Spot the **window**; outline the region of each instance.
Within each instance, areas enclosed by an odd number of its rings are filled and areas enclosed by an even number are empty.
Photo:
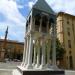
[[[70,28],[67,28],[67,33],[69,37],[70,35]]]
[[[72,52],[71,53],[71,49],[69,52],[70,56]]]
[[[68,30],[68,36],[70,36],[70,32]]]
[[[70,68],[71,69],[73,69],[73,61],[72,56],[69,56]]]
[[[68,40],[68,47],[71,48],[71,40]]]
[[[67,21],[67,24],[69,24],[69,21]]]

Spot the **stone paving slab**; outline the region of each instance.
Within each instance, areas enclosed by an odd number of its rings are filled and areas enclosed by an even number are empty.
[[[16,69],[17,66],[21,64],[21,62],[12,62],[4,63],[0,62],[0,69]]]
[[[16,69],[17,66],[21,64],[21,62],[12,62],[4,63],[0,62],[0,75],[12,75],[13,68],[14,69]]]
[[[0,75],[12,75],[12,71],[2,70],[0,70]]]

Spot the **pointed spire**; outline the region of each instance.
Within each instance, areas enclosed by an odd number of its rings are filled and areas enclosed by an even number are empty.
[[[8,33],[8,27],[7,25],[6,33]]]
[[[5,33],[5,39],[7,39],[8,29],[8,25]]]
[[[8,30],[8,25],[7,28],[5,32],[5,36],[4,40],[3,49],[6,49],[6,44],[7,40]]]

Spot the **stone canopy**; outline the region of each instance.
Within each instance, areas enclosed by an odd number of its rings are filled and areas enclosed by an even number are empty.
[[[44,12],[48,12],[47,13],[55,15],[55,13],[52,9],[46,2],[45,0],[38,0],[34,5],[32,9],[35,8],[33,9],[37,9]]]

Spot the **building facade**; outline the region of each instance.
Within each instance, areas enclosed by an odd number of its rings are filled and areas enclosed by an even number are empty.
[[[11,40],[7,40],[6,45],[6,49],[4,51],[4,57],[1,56],[3,56],[2,53],[2,48],[5,48],[3,47],[4,45],[4,39],[0,39],[0,60],[5,60],[3,59],[8,58],[12,60],[15,59],[22,60],[22,56],[24,48],[24,43],[22,42],[15,41]]]
[[[57,16],[57,36],[63,46],[66,51],[64,58],[64,61],[65,65],[64,63],[65,68],[71,69],[75,69],[75,16],[62,12],[59,12]]]

